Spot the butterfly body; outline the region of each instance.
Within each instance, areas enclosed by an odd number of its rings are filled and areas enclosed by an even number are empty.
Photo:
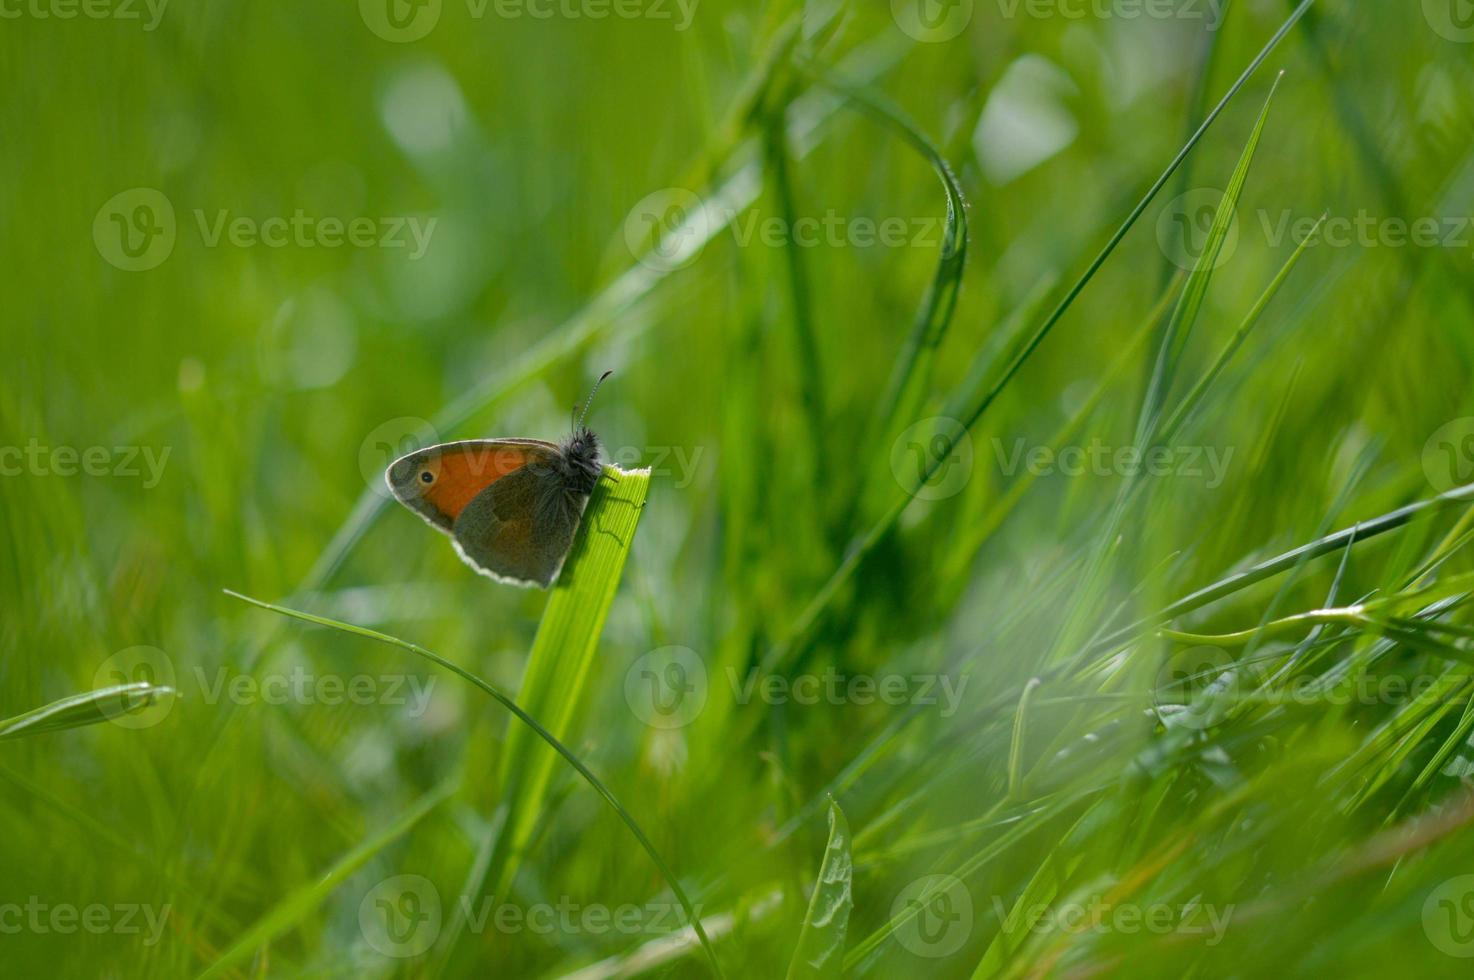
[[[561,444],[529,439],[466,440],[429,447],[395,459],[386,472],[386,481],[395,498],[450,538],[459,556],[476,571],[500,581],[547,588],[557,576],[569,550],[583,512],[601,473],[599,439],[592,431],[581,425]]]

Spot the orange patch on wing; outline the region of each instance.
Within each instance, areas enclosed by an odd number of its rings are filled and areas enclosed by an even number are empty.
[[[501,446],[497,447],[477,447],[447,452],[438,458],[435,481],[424,495],[424,499],[454,521],[469,502],[492,483],[532,462],[536,457],[535,451],[520,447]]]

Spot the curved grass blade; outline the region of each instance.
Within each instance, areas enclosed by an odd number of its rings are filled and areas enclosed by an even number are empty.
[[[237,941],[199,976],[199,980],[218,976],[235,966],[257,949],[304,918],[320,905],[340,884],[379,852],[406,833],[455,790],[455,780],[448,780],[421,798],[404,814],[382,831],[345,855],[320,878],[288,895],[243,933]],[[228,593],[258,605],[264,604],[233,593]]]
[[[1001,376],[985,393],[961,418],[964,430],[973,428],[1072,306],[1081,293],[1225,109],[1316,1],[1303,0],[1248,66],[1135,207],[1051,313],[1011,360]],[[815,624],[862,562],[880,543],[908,508],[913,498],[904,494],[850,548],[842,562],[817,593],[784,637],[764,654],[760,669],[768,673],[791,655],[792,651],[806,642]],[[951,458],[954,446],[934,457],[917,483],[925,486]]]
[[[542,720],[548,731],[562,741],[572,740],[574,721],[585,700],[586,685],[602,630],[619,583],[649,489],[650,470],[623,471],[609,466],[591,498],[564,570],[552,592],[528,658],[518,700],[527,713]],[[509,729],[502,750],[501,797],[506,817],[499,821],[485,876],[470,883],[476,895],[489,884],[491,894],[507,894],[524,852],[535,831],[557,757],[538,742],[526,728]],[[447,953],[460,934],[460,913],[447,943]]]
[[[635,261],[584,305],[519,356],[449,402],[431,421],[438,432],[450,432],[495,406],[557,362],[606,332],[674,273],[672,267]],[[770,83],[772,74],[783,62],[782,54],[795,42],[789,27],[776,33],[769,53],[762,58],[734,102],[731,125],[722,127],[722,137],[685,170],[689,178],[718,173],[725,164],[737,163],[737,170],[707,194],[700,213],[668,234],[686,239],[690,248],[699,249],[717,237],[739,213],[758,199],[762,161],[750,158],[740,122]],[[344,560],[388,503],[380,493],[366,489],[299,587],[298,595],[320,587]],[[790,135],[796,158],[804,159],[818,142],[816,135],[837,116],[839,104],[820,93],[809,93],[794,100]],[[888,34],[882,33],[872,44],[858,48],[848,60],[867,76],[878,75],[901,55]]]
[[[814,320],[814,308],[810,276],[799,242],[791,235],[786,237],[782,251],[785,263],[791,312],[791,329],[800,376],[799,399],[809,431],[809,441],[815,453],[817,472],[826,472],[825,457],[829,440],[825,438],[825,400],[822,368]],[[767,171],[771,177],[777,214],[785,227],[793,228],[798,218],[792,175],[792,150],[788,133],[787,116],[788,102],[786,97],[769,110],[762,131],[763,148]]]
[[[1227,236],[1236,216],[1236,208],[1265,128],[1270,108],[1283,76],[1282,71],[1272,86],[1251,134],[1219,203],[1203,249],[1196,262],[1163,336],[1139,423],[1137,445],[1149,445],[1159,427],[1161,406],[1172,384],[1177,364],[1201,312]]]
[[[1138,349],[1147,339],[1166,312],[1177,285],[1186,273],[1179,272],[1145,318],[1138,330],[1123,344],[1116,357],[1100,377],[1094,390],[1046,443],[1056,454],[1072,440],[1096,414],[1098,409],[1127,367],[1133,363]],[[1040,476],[1026,468],[989,507],[978,520],[961,529],[957,546],[947,560],[944,580],[966,579],[966,570],[978,552],[1038,482]]]
[[[8,719],[0,720],[0,741],[98,724],[151,706],[158,700],[174,696],[176,692],[172,687],[152,685],[146,681],[75,694]]]
[[[491,697],[531,728],[576,770],[616,813],[631,831],[666,880],[689,918],[708,957],[715,975],[722,976],[715,954],[692,904],[673,873],[643,831],[624,807],[584,763],[535,719],[529,715],[509,696],[473,673],[423,647],[390,635],[270,603],[229,590],[224,590],[228,595],[264,609],[306,622],[395,646],[417,655],[456,674]]]
[[[1232,0],[1225,0],[1218,14],[1218,28],[1207,31],[1201,41],[1197,55],[1187,114],[1184,120],[1184,138],[1188,137],[1201,123],[1203,117],[1209,107],[1210,84],[1218,59],[1220,44],[1232,5]],[[1174,191],[1179,195],[1189,190],[1192,174],[1190,160],[1178,173]],[[1176,270],[1170,256],[1164,253],[1161,280],[1164,286],[1174,277]]]
[[[1096,652],[1113,649],[1152,629],[1305,562],[1402,527],[1418,519],[1430,516],[1451,505],[1474,502],[1474,483],[1398,509],[1343,530],[1322,537],[1221,579],[1174,602],[1152,615],[1115,631],[1090,646]]]
[[[860,111],[896,133],[928,162],[943,186],[946,208],[939,263],[871,421],[869,444],[888,445],[923,399],[930,380],[932,363],[955,313],[966,256],[968,236],[965,201],[959,181],[942,153],[900,109],[864,87],[843,82],[821,67],[805,61],[798,66],[818,84],[839,94]],[[883,468],[887,483],[890,470]]]
[[[1022,798],[1024,777],[1023,762],[1027,733],[1028,708],[1034,693],[1042,685],[1038,678],[1031,678],[1025,685],[1015,712],[1010,751],[1008,761],[1008,799],[1017,800]]]
[[[985,865],[1000,858],[1037,828],[1028,822],[1020,822],[1011,826],[1001,835],[956,865],[945,869],[947,874],[931,882],[910,901],[874,930],[845,956],[845,969],[853,970],[870,957],[903,925],[913,919],[940,896],[954,887],[965,884],[967,879]],[[1074,801],[1066,800],[1052,800],[1039,813],[1040,819],[1052,819],[1067,808]]]
[[[1283,77],[1283,71],[1274,82],[1217,207],[1208,234],[1172,314],[1163,331],[1148,385],[1139,412],[1133,446],[1156,446],[1164,404],[1189,337],[1201,313],[1229,231],[1236,218],[1236,209],[1265,128],[1276,92]],[[1054,649],[1076,649],[1088,638],[1107,584],[1103,574],[1129,510],[1147,484],[1138,472],[1122,484],[1098,533],[1073,607],[1053,643]]]
[[[831,798],[828,816],[829,836],[819,873],[796,948],[787,973],[788,980],[828,980],[840,977],[849,916],[853,905],[851,890],[853,869],[847,820],[839,806]]]
[[[1190,417],[1206,393],[1244,342],[1308,248],[1316,239],[1328,215],[1324,213],[1267,287],[1233,335],[1225,345],[1207,372],[1202,375],[1181,401],[1160,430],[1160,441],[1169,442]]]
[[[230,590],[225,590],[227,594],[264,609],[306,622],[395,646],[417,655],[456,674],[491,697],[513,714],[550,746],[589,783],[626,825],[659,870],[692,923],[716,976],[722,976],[716,956],[699,918],[676,877],[639,825],[613,794],[577,756],[535,718],[509,696],[474,673],[421,646],[390,635],[256,599]]]

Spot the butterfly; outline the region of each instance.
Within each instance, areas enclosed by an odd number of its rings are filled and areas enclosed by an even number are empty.
[[[606,372],[597,380],[568,438],[560,444],[535,439],[515,438],[457,441],[424,448],[398,458],[386,469],[385,478],[393,497],[434,527],[450,536],[457,554],[478,573],[509,584],[547,588],[557,577],[569,551],[584,510],[601,473],[599,437],[584,425],[588,407],[600,385],[612,372]]]

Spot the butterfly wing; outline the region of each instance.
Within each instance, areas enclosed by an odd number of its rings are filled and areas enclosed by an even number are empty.
[[[473,569],[495,579],[519,585],[549,586],[557,576],[572,543],[587,497],[566,494],[557,473],[543,467],[527,466],[491,484],[464,507],[454,522],[453,541],[457,552]]]
[[[453,535],[455,520],[477,496],[499,481],[530,466],[540,471],[550,471],[558,453],[556,445],[538,440],[520,439],[496,439],[492,440],[469,440],[437,445],[408,454],[394,461],[386,471],[385,478],[391,492],[397,500],[442,532]]]

